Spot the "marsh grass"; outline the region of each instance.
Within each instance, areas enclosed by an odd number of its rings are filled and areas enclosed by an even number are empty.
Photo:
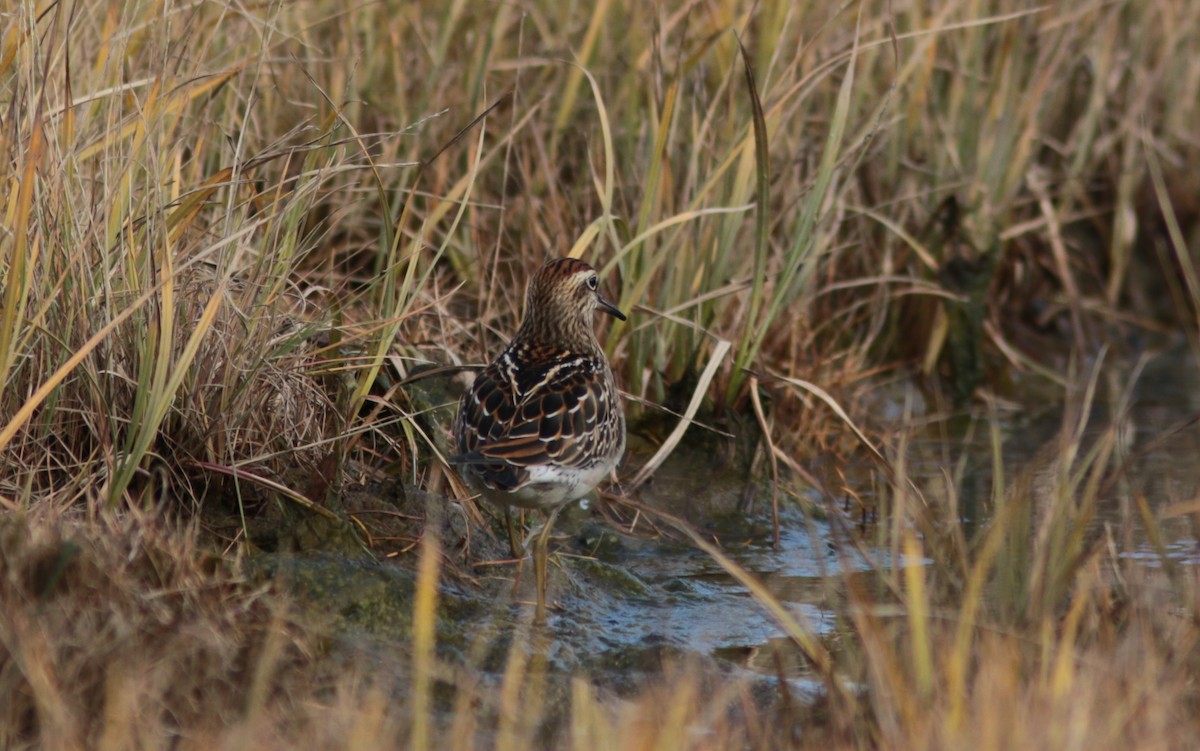
[[[1048,343],[1084,359],[1115,334],[1183,331],[1200,354],[1197,179],[1200,6],[1179,0],[1029,7],[1006,0],[959,0],[929,6],[752,4],[500,3],[481,13],[469,3],[106,4],[21,3],[0,13],[0,506],[5,508],[0,670],[5,746],[167,745],[277,747],[304,737],[315,747],[431,747],[448,732],[458,747],[693,748],[768,747],[1183,747],[1196,736],[1197,582],[1191,568],[1133,566],[1119,537],[1092,538],[1092,520],[1121,432],[1085,444],[1077,412],[1036,468],[996,467],[990,521],[976,538],[962,531],[955,491],[934,497],[907,476],[903,432],[872,417],[872,379],[895,370],[950,386],[962,404],[1008,390],[1014,374],[1093,389],[1043,356]],[[841,649],[831,654],[762,587],[743,579],[827,682],[822,702],[765,708],[743,684],[711,684],[686,665],[622,702],[577,676],[560,704],[571,711],[550,740],[538,720],[550,713],[544,668],[514,652],[500,687],[481,685],[431,652],[436,554],[424,543],[410,685],[398,689],[360,666],[325,675],[320,635],[198,549],[197,532],[168,529],[167,520],[231,503],[244,518],[248,478],[261,476],[334,511],[351,467],[398,467],[409,483],[464,495],[416,401],[395,383],[416,363],[479,363],[517,326],[528,269],[567,251],[594,260],[630,318],[609,328],[606,347],[635,411],[663,406],[686,417],[661,443],[669,452],[698,413],[765,427],[776,473],[817,455],[877,462],[884,480],[870,535],[889,556],[869,587],[847,578]],[[1134,496],[1125,521],[1154,537],[1159,513]],[[446,686],[458,711],[440,713]],[[864,547],[848,528],[841,545]]]

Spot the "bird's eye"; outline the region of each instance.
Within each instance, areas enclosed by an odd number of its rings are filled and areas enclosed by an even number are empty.
[[[590,290],[596,290],[598,286],[598,277],[593,275],[588,278],[586,283]]]

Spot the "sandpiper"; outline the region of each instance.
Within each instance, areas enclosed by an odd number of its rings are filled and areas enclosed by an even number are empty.
[[[627,317],[601,293],[596,270],[574,257],[551,260],[535,273],[527,286],[525,315],[518,332],[500,354],[479,374],[460,402],[453,429],[456,454],[452,459],[465,481],[491,502],[503,505],[511,539],[510,506],[541,510],[547,515],[533,552],[537,590],[535,620],[544,621],[548,537],[556,517],[565,504],[583,497],[617,466],[625,447],[625,424],[615,379],[593,329],[593,315],[598,310],[624,321]]]

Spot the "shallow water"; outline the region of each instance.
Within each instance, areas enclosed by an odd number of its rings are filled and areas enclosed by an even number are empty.
[[[1193,355],[1181,346],[1137,362],[1101,362],[1090,410],[1084,419],[1064,407],[1061,387],[1036,386],[1046,396],[1042,410],[1004,414],[992,421],[977,416],[971,426],[960,420],[953,432],[938,424],[915,434],[906,456],[910,475],[930,494],[944,493],[944,475],[958,471],[958,493],[964,524],[971,530],[986,521],[993,484],[993,421],[1002,443],[1000,453],[1008,485],[1020,474],[1052,473],[1062,452],[1062,434],[1073,426],[1083,422],[1081,445],[1083,455],[1110,429],[1117,433],[1116,448],[1100,493],[1094,524],[1119,537],[1128,556],[1157,566],[1163,557],[1187,565],[1200,564],[1200,546],[1195,521],[1179,511],[1200,499],[1200,371]],[[1163,549],[1154,548],[1134,504],[1142,496],[1156,518]],[[1023,393],[1021,403],[1029,403],[1028,395]]]
[[[583,671],[615,691],[632,690],[671,661],[688,660],[709,672],[738,675],[767,684],[785,675],[794,694],[818,695],[821,684],[766,610],[712,558],[689,545],[655,536],[618,534],[588,511],[572,507],[559,519],[552,567],[549,665],[562,675]],[[642,503],[680,515],[720,541],[727,555],[763,583],[832,652],[838,649],[837,607],[849,580],[872,586],[871,567],[888,565],[890,552],[872,550],[873,523],[824,504],[814,490],[805,492],[806,510],[781,493],[781,545],[772,546],[769,519],[770,489],[758,488],[754,515],[744,514],[747,482],[734,451],[722,451],[711,436],[695,436],[688,456],[682,447],[639,494]],[[1200,374],[1191,355],[1180,348],[1139,364],[1108,362],[1097,381],[1082,444],[1086,450],[1117,420],[1121,439],[1112,466],[1124,468],[1104,487],[1094,525],[1120,542],[1127,558],[1148,566],[1200,564],[1196,525],[1200,510],[1172,513],[1195,507],[1200,491]],[[1034,383],[1046,407],[1037,411],[993,410],[994,414],[936,420],[924,416],[920,396],[909,386],[891,394],[881,388],[881,415],[911,415],[903,444],[906,474],[928,498],[938,501],[954,494],[968,538],[985,524],[993,491],[993,441],[998,439],[1007,483],[1023,473],[1036,477],[1061,455],[1060,432],[1072,423],[1060,388]],[[515,588],[516,567],[510,564],[484,569],[478,589],[446,587],[440,644],[485,673],[503,671],[503,649],[529,630],[533,576],[527,565]],[[322,577],[335,582],[344,574],[371,583],[373,595],[347,594],[334,584],[335,598],[320,606],[352,613],[345,620],[347,634],[368,634],[374,651],[406,650],[405,619],[393,613],[407,609],[412,576],[363,572],[364,564],[354,563],[352,572]],[[845,481],[868,507],[887,494],[878,471],[867,461],[846,469]],[[1161,547],[1147,535],[1134,503],[1140,495],[1158,518]],[[838,542],[835,530],[856,536],[858,549]],[[361,613],[383,612],[382,623]],[[1038,402],[1024,393],[1020,403]]]

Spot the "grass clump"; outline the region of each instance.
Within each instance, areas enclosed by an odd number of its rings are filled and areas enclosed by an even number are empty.
[[[1052,437],[1009,487],[997,482],[992,516],[972,538],[962,538],[954,489],[942,498],[918,495],[891,499],[879,523],[897,532],[879,534],[887,548],[871,592],[860,584],[851,586],[848,635],[856,643],[849,664],[858,664],[870,715],[882,746],[922,748],[1005,747],[1016,744],[1048,748],[1073,746],[1187,748],[1198,729],[1195,688],[1191,679],[1200,662],[1196,639],[1197,611],[1195,566],[1179,566],[1161,548],[1158,562],[1147,566],[1140,529],[1156,540],[1171,511],[1152,512],[1136,484],[1114,491],[1114,480],[1124,472],[1118,425],[1086,433],[1069,410],[1061,433]],[[1100,527],[1094,523],[1100,508],[1116,503],[1122,510]],[[946,534],[916,533],[931,523]],[[997,465],[998,477],[1011,477],[1011,470]]]
[[[168,747],[180,743],[186,747],[203,747],[247,722],[269,724],[274,698],[281,692],[318,682],[298,670],[315,645],[263,591],[238,576],[218,557],[197,547],[195,535],[170,531],[153,518],[131,515],[120,521],[107,519],[89,523],[58,518],[6,518],[0,526],[0,596],[5,615],[0,625],[0,685],[4,686],[0,741],[6,748]]]

